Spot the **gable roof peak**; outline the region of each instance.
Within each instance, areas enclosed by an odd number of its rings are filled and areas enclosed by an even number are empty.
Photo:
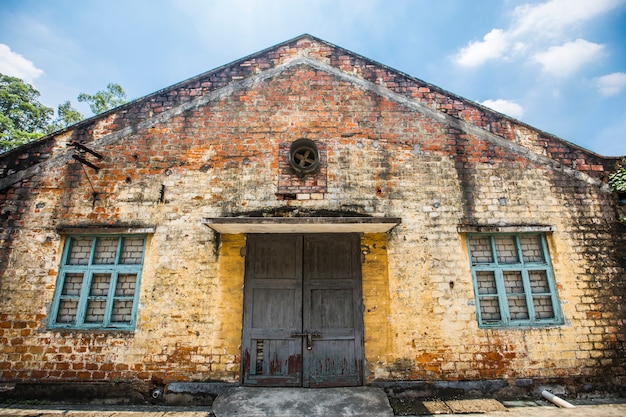
[[[428,111],[431,116],[455,124],[463,124],[464,128],[512,142],[517,142],[514,136],[518,131],[531,139],[525,141],[526,146],[532,145],[530,151],[543,155],[548,147],[548,143],[555,143],[554,149],[564,148],[583,155],[580,159],[602,160],[606,158],[467,99],[383,64],[307,33],[295,37],[246,56],[129,102],[119,107],[94,116],[58,132],[53,133],[37,142],[52,141],[91,141],[101,136],[102,127],[112,123],[119,129],[118,136],[131,126],[141,126],[196,105],[204,100],[212,99],[256,80],[269,78],[295,65],[309,65],[343,79],[421,111]],[[563,159],[561,154],[549,156],[555,159]],[[32,142],[23,147],[40,146]],[[583,166],[599,165],[595,162]],[[158,113],[153,109],[158,106]]]

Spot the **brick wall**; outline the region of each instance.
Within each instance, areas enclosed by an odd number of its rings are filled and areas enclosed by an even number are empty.
[[[603,182],[605,171],[613,162],[351,53],[310,38],[301,38],[168,88],[0,158],[1,249],[0,258],[0,380],[111,380],[171,381],[238,380],[241,331],[244,235],[217,235],[200,222],[202,218],[266,212],[320,211],[403,218],[387,236],[364,236],[365,347],[368,383],[376,379],[454,380],[496,378],[592,377],[624,381],[624,320],[624,227],[618,224],[615,199]],[[65,240],[64,229],[89,227],[154,228],[146,249],[136,330],[129,332],[52,331],[46,327]],[[458,225],[549,225],[555,230],[547,235],[565,325],[536,329],[482,329],[478,327],[466,240]],[[316,176],[302,179],[289,172],[285,158],[289,143],[304,136],[321,146],[324,167]],[[68,142],[78,139],[104,156],[98,173],[72,159]],[[432,110],[445,113],[445,117],[433,117]]]

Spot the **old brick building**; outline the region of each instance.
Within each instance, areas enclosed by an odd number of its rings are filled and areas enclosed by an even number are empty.
[[[626,333],[624,227],[618,222],[621,208],[605,182],[618,158],[606,158],[332,44],[304,35],[159,91],[0,156],[0,383],[142,381],[147,388],[179,382],[219,381],[256,386],[340,386],[403,381],[496,381],[499,387],[520,387],[543,381],[566,384],[570,390],[623,388]]]

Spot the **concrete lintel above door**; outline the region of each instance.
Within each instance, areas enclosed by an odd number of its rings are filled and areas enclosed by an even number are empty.
[[[219,233],[233,234],[244,233],[384,233],[401,223],[401,218],[379,217],[231,217],[223,217],[221,218],[203,218],[201,222]]]

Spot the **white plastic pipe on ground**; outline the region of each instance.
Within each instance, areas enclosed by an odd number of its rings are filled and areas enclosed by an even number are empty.
[[[542,392],[542,396],[546,399],[559,406],[565,408],[575,408],[575,406],[559,397],[551,393],[546,390],[545,390],[543,391]]]

